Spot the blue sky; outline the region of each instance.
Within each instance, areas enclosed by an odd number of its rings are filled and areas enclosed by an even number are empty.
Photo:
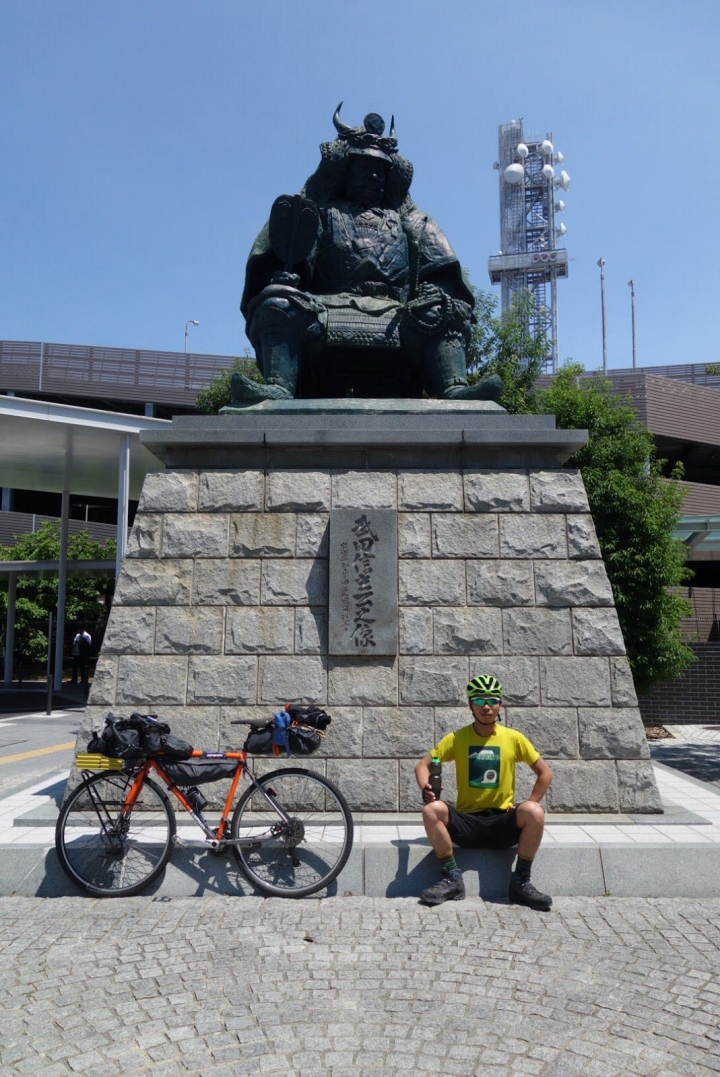
[[[186,318],[200,320],[190,337],[191,351],[231,355],[248,346],[238,308],[248,250],[277,194],[298,190],[317,164],[319,143],[333,137],[332,112],[342,98],[344,120],[358,124],[369,110],[395,116],[400,149],[415,164],[414,201],[441,223],[475,284],[488,289],[487,256],[498,251],[497,126],[523,116],[527,135],[551,132],[573,182],[565,199],[570,278],[559,283],[559,351],[593,369],[602,362],[598,257],[606,257],[609,367],[631,365],[629,278],[636,279],[638,365],[720,361],[717,339],[720,227],[717,211],[720,7],[716,0],[613,0],[507,4],[485,0],[384,0],[251,3],[244,0],[0,0],[0,32],[0,338],[182,350]]]

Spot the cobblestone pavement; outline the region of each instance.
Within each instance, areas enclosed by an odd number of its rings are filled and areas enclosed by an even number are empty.
[[[250,1074],[301,1077],[377,1077],[408,1073],[495,1077],[515,1075],[688,1077],[720,1073],[720,900],[562,898],[550,914],[472,900],[427,910],[412,899],[262,900],[212,897],[166,901],[138,898],[114,901],[5,898],[0,900],[0,1073],[43,1077],[131,1075],[221,1077]]]

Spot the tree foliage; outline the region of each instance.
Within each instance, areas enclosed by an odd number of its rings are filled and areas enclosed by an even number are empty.
[[[196,399],[196,409],[203,414],[218,414],[221,408],[230,404],[232,399],[231,380],[233,373],[238,372],[242,373],[253,380],[263,383],[263,378],[251,354],[247,351],[243,356],[235,359],[231,367],[215,375],[208,386],[200,390]]]
[[[18,575],[15,626],[15,647],[20,650],[27,661],[43,662],[47,653],[47,627],[48,614],[56,609],[58,596],[58,579],[56,574],[45,576],[34,574]],[[104,596],[110,592],[114,581],[114,575],[95,577],[68,574],[66,588],[66,622],[104,622],[107,614]],[[0,546],[0,561],[30,560],[58,560],[60,555],[60,537],[59,524],[45,521],[38,531],[19,536],[14,546]],[[114,560],[116,552],[116,544],[112,539],[102,543],[92,539],[88,532],[83,531],[68,539],[68,560]],[[0,612],[4,623],[8,602],[8,585],[6,579],[0,583]]]
[[[684,583],[692,576],[685,564],[684,545],[671,535],[680,516],[684,493],[680,485],[663,481],[651,434],[639,423],[631,401],[614,394],[611,381],[602,377],[580,378],[583,368],[575,363],[562,369],[549,387],[538,394],[538,410],[554,414],[559,428],[589,430],[589,443],[566,463],[567,467],[581,469],[598,538],[612,588],[636,688],[645,693],[657,682],[672,679],[695,660],[694,652],[680,640],[680,620],[691,612],[688,602],[667,589]],[[676,468],[671,478],[680,479],[683,471]]]
[[[530,330],[534,301],[530,292],[522,293],[514,299],[510,308],[504,312],[497,314],[497,298],[492,294],[473,288],[476,302],[471,344],[467,354],[469,381],[475,381],[486,374],[496,373],[502,378],[503,390],[499,402],[511,414],[533,414],[536,410],[536,381],[542,370],[543,362],[550,350],[550,343],[544,331],[534,336]]]

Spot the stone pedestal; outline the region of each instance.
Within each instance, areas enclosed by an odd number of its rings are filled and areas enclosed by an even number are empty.
[[[585,442],[584,432],[556,431],[552,417],[511,417],[491,403],[349,400],[270,403],[240,414],[175,419],[168,431],[145,433],[143,442],[165,462],[167,470],[147,475],[91,692],[86,722],[98,726],[105,714],[148,708],[170,722],[174,732],[206,748],[238,747],[243,735],[231,720],[267,717],[285,701],[322,704],[334,718],[325,746],[309,762],[341,786],[353,808],[371,811],[414,810],[419,804],[413,765],[443,734],[468,722],[464,685],[473,673],[494,673],[506,688],[503,721],[529,735],[556,775],[546,800],[549,812],[659,812],[661,808],[612,596],[580,473],[561,470],[562,463]],[[397,655],[332,655],[328,645],[329,520],[334,509],[396,510],[397,516]],[[518,772],[520,794],[529,790],[531,773],[522,766]]]

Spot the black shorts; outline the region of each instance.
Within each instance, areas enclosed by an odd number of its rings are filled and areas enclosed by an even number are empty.
[[[516,824],[516,809],[505,810],[491,809],[474,813],[464,813],[457,811],[452,805],[447,805],[450,816],[448,831],[454,843],[465,848],[500,850],[514,846],[518,843],[521,831]]]

